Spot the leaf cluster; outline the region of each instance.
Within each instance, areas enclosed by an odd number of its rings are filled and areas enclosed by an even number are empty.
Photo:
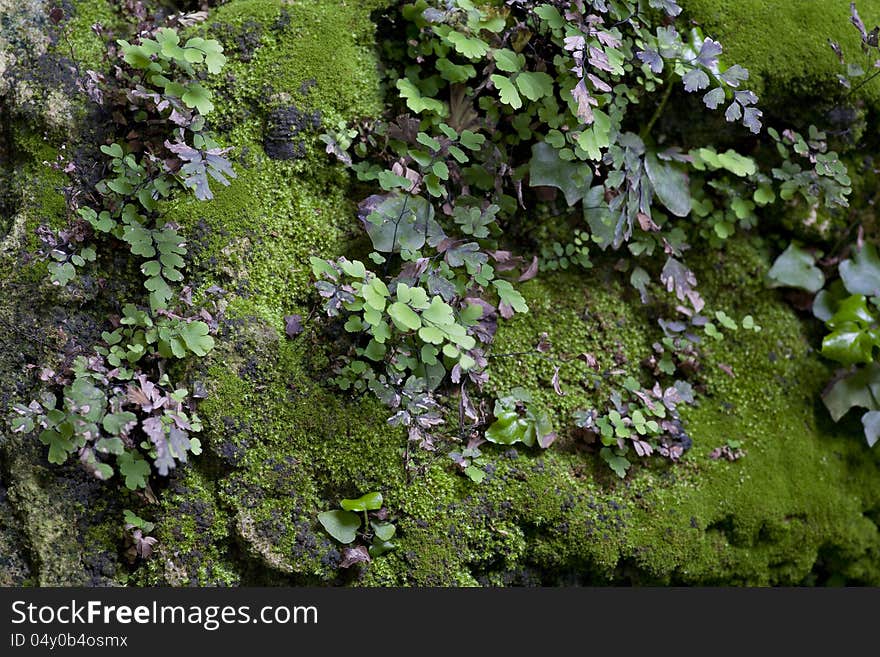
[[[391,539],[396,535],[396,527],[388,518],[388,510],[383,507],[383,495],[378,492],[372,492],[355,499],[343,499],[340,503],[341,510],[330,510],[318,514],[318,520],[325,530],[338,542],[348,546],[358,541],[357,546],[344,548],[340,568],[347,568],[357,563],[370,561],[397,546]]]

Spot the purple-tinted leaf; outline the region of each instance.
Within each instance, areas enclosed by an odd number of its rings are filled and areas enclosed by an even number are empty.
[[[760,133],[762,126],[761,118],[762,116],[762,111],[753,107],[744,108],[743,123],[752,133],[756,134]]]
[[[471,297],[467,297],[464,301],[470,305],[476,304],[481,306],[482,310],[482,315],[475,325],[468,330],[481,342],[486,343],[492,342],[497,329],[497,310],[495,306],[481,298]]]
[[[173,460],[175,457],[182,463],[187,463],[187,453],[190,447],[188,435],[183,429],[178,427],[177,424],[170,424],[167,436],[169,451]]]
[[[662,282],[670,292],[674,291],[679,300],[685,301],[687,298],[686,294],[694,289],[697,283],[694,273],[682,263],[674,258],[669,257],[666,262],[661,272],[660,277]]]
[[[592,73],[588,73],[586,76],[598,91],[607,93],[612,91],[612,87],[603,80]]]
[[[537,275],[538,271],[538,260],[537,256],[533,256],[532,262],[523,272],[517,280],[520,282],[525,282],[532,279]]]
[[[713,68],[717,63],[718,57],[722,52],[722,47],[720,43],[706,37],[702,45],[699,53],[697,56],[696,61],[707,68]]]
[[[564,49],[570,52],[579,51],[583,50],[585,47],[585,40],[583,36],[572,36],[564,38]]]
[[[716,109],[719,105],[725,101],[725,93],[723,87],[718,87],[707,92],[703,97],[704,104],[710,109]]]
[[[457,295],[457,291],[453,283],[441,275],[437,274],[434,270],[428,274],[427,285],[429,292],[433,295],[440,295],[445,301],[450,302]]]
[[[739,102],[743,107],[757,103],[758,99],[757,95],[753,92],[749,90],[739,90],[734,92],[734,96],[735,100]]]
[[[556,365],[554,372],[551,382],[553,388],[557,395],[561,396],[565,396],[565,392],[561,389],[559,378],[559,373],[560,367]]]
[[[136,529],[133,533],[133,537],[135,541],[137,555],[144,559],[149,558],[153,551],[153,546],[158,542],[156,538],[149,536],[144,537],[140,529]]]
[[[589,53],[588,60],[591,65],[601,70],[608,72],[613,72],[613,68],[610,63],[607,56],[604,51],[591,45],[589,48]]]
[[[578,103],[577,116],[584,124],[589,125],[593,123],[594,119],[594,115],[591,106],[597,106],[598,102],[589,92],[583,80],[580,80],[572,91],[572,95]]]
[[[659,319],[658,323],[664,331],[666,335],[681,333],[687,329],[687,325],[685,322],[677,320],[667,320]]]
[[[720,74],[721,79],[727,84],[732,87],[737,87],[739,83],[748,79],[749,75],[748,70],[737,64],[735,64]]]
[[[584,352],[578,355],[578,359],[581,360],[587,364],[587,366],[596,371],[599,371],[600,367],[598,361],[595,356],[591,353]]]
[[[839,44],[835,41],[829,39],[828,43],[831,48],[837,57],[840,64],[843,65],[845,64],[845,59],[841,48]]]
[[[636,452],[640,456],[649,456],[653,453],[653,449],[650,444],[641,440],[635,439],[631,441]]]
[[[167,476],[170,469],[175,468],[175,462],[173,457],[170,452],[168,442],[166,438],[165,429],[160,416],[153,416],[146,419],[142,422],[142,428],[149,438],[156,450],[156,456],[154,463],[160,475]]]
[[[511,305],[507,304],[507,303],[503,301],[499,303],[498,310],[500,315],[505,319],[510,319],[514,316],[515,312]]]
[[[176,109],[172,109],[171,113],[168,118],[171,122],[180,127],[186,127],[192,124],[192,118],[191,113],[189,116],[179,111],[175,108]]]
[[[856,2],[851,2],[850,6],[851,14],[850,21],[858,30],[862,38],[863,42],[866,42],[868,38],[866,28],[856,8]]]
[[[208,174],[223,185],[228,187],[229,183],[225,176],[236,179],[236,175],[229,160],[224,155],[229,152],[229,148],[223,149],[217,148],[206,151],[205,157],[208,167]]]
[[[701,69],[696,68],[691,70],[683,76],[684,89],[688,92],[692,92],[706,88],[709,84],[709,76]]]
[[[669,16],[673,17],[677,16],[681,13],[682,9],[677,3],[676,0],[649,0],[649,5],[653,8],[662,10]]]
[[[542,449],[546,449],[550,447],[556,439],[558,437],[556,431],[552,431],[548,433],[537,433],[536,439],[538,444]]]
[[[480,417],[478,412],[466,391],[466,385],[460,385],[460,400],[459,405],[461,413],[475,422],[479,421]]]
[[[734,101],[730,105],[725,112],[725,117],[728,122],[732,122],[736,121],[742,117],[742,112],[741,107],[738,103]]]
[[[599,30],[595,33],[598,39],[603,45],[613,48],[620,48],[622,44],[619,38],[612,33],[605,30]]]
[[[343,558],[339,565],[340,568],[348,568],[357,563],[365,563],[371,561],[368,550],[365,546],[359,546],[352,548],[343,548]]]
[[[656,74],[660,74],[662,72],[664,65],[663,59],[657,51],[649,48],[637,53],[637,57],[645,64],[648,65],[651,71]]]
[[[229,185],[227,177],[236,178],[230,162],[223,156],[231,149],[212,149],[205,151],[201,151],[181,142],[172,143],[166,140],[165,146],[182,160],[186,162],[180,169],[180,173],[183,174],[185,186],[193,190],[197,200],[211,200],[213,196],[208,181],[208,175],[224,185]]]
[[[302,320],[301,315],[297,314],[284,316],[285,324],[285,332],[288,338],[293,338],[303,332]]]

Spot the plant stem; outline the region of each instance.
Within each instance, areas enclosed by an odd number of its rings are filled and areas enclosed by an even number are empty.
[[[880,70],[873,73],[853,88],[846,94],[845,98],[847,98],[867,84],[880,75]]]
[[[665,82],[666,88],[659,104],[655,110],[649,121],[640,132],[640,138],[643,140],[649,135],[653,127],[663,112],[670,96],[673,87],[670,73]]]

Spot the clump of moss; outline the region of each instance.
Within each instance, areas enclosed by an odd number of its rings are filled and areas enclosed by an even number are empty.
[[[701,27],[706,35],[718,40],[724,46],[724,62],[742,64],[751,73],[748,83],[762,98],[762,105],[769,102],[776,107],[785,107],[787,116],[798,111],[790,102],[793,97],[820,99],[824,100],[842,96],[845,90],[836,79],[842,67],[828,44],[828,39],[839,42],[849,61],[861,61],[859,34],[849,21],[849,9],[847,3],[818,3],[807,0],[793,0],[783,3],[766,0],[689,0],[681,3],[689,18]],[[862,19],[869,27],[880,23],[880,11],[874,2],[857,3]],[[875,107],[880,99],[880,84],[867,84],[859,91],[859,95]]]
[[[354,117],[376,115],[381,109],[381,88],[377,74],[378,65],[374,51],[373,25],[368,14],[378,3],[341,3],[324,0],[312,0],[292,4],[274,0],[239,0],[220,7],[211,14],[207,28],[225,40],[228,49],[241,55],[242,49],[236,37],[243,32],[256,35],[245,56],[230,60],[226,75],[227,85],[224,102],[218,105],[218,121],[227,124],[231,144],[260,144],[267,110],[274,105],[294,102],[305,107],[319,110],[328,126]]]
[[[147,559],[133,572],[132,583],[148,582],[174,586],[202,585],[209,586],[239,585],[241,577],[233,558],[234,548],[230,539],[231,519],[217,503],[216,484],[211,478],[204,475],[199,467],[191,467],[175,473],[167,488],[161,491],[159,508],[145,511],[147,515],[154,513],[161,519],[153,533],[158,542],[156,558]]]
[[[100,71],[107,50],[106,45],[93,29],[94,25],[99,24],[103,28],[112,31],[120,26],[120,17],[114,4],[109,0],[75,0],[72,5],[72,11],[60,26],[66,35],[66,39],[59,39],[55,46],[60,56],[74,58],[81,71],[91,70]]]

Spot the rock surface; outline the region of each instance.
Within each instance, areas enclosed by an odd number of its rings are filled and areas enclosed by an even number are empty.
[[[693,261],[707,300],[734,315],[752,314],[764,328],[759,335],[735,335],[713,347],[703,364],[701,402],[681,413],[693,447],[680,465],[648,464],[621,482],[568,435],[546,452],[493,447],[480,486],[454,472],[445,459],[426,460],[422,471],[408,478],[402,467],[403,431],[386,424],[384,409],[371,399],[353,399],[324,386],[331,350],[309,320],[292,340],[285,335],[285,315],[313,316],[308,257],[342,255],[358,243],[354,192],[346,172],[329,160],[315,134],[342,121],[379,114],[382,102],[373,12],[382,2],[234,0],[211,10],[205,29],[222,42],[231,61],[219,86],[214,126],[235,151],[238,178],[209,204],[181,198],[162,209],[189,239],[194,300],[215,303],[224,310],[215,349],[194,374],[209,393],[198,410],[205,423],[205,454],[171,476],[149,509],[159,543],[153,557],[133,570],[123,557],[122,510],[138,502],[121,488],[91,479],[76,466],[51,466],[35,436],[0,433],[0,585],[221,585],[254,584],[463,585],[636,583],[645,584],[790,584],[844,582],[880,585],[880,457],[863,446],[858,420],[832,425],[818,397],[831,372],[812,349],[817,337],[780,295],[762,285],[770,254],[759,238],[742,237]],[[46,166],[80,137],[84,105],[71,87],[70,54],[44,18],[42,3],[0,1],[0,118],[4,127],[0,140],[0,412],[36,393],[39,366],[61,367],[70,347],[99,334],[113,291],[88,278],[72,297],[47,283],[34,230],[40,224],[65,225],[64,176]],[[543,274],[521,287],[532,311],[500,326],[495,351],[514,354],[532,347],[546,331],[555,354],[595,353],[601,366],[636,370],[656,339],[656,324],[614,274],[598,268],[587,274]],[[316,522],[317,513],[368,490],[381,490],[398,527],[397,548],[359,569],[339,570],[340,550]],[[522,385],[537,391],[537,402],[562,422],[592,394],[583,385],[587,364],[575,359],[560,374],[562,397],[552,391],[553,365],[514,356],[493,364],[492,392]],[[786,81],[773,74],[777,54],[746,45],[767,42],[769,29],[799,29],[797,5],[774,12],[775,26],[745,21],[722,41],[761,77],[768,94],[805,93],[813,76],[826,73],[824,61],[789,70]],[[122,20],[104,0],[70,3],[69,39],[82,66],[99,66],[104,45],[88,26]],[[717,2],[682,3],[707,29],[725,30]],[[729,439],[741,441],[747,456],[734,462],[708,458]],[[829,23],[831,33],[848,33],[846,12]],[[102,279],[127,276],[109,260]],[[26,46],[31,58],[11,60]]]

